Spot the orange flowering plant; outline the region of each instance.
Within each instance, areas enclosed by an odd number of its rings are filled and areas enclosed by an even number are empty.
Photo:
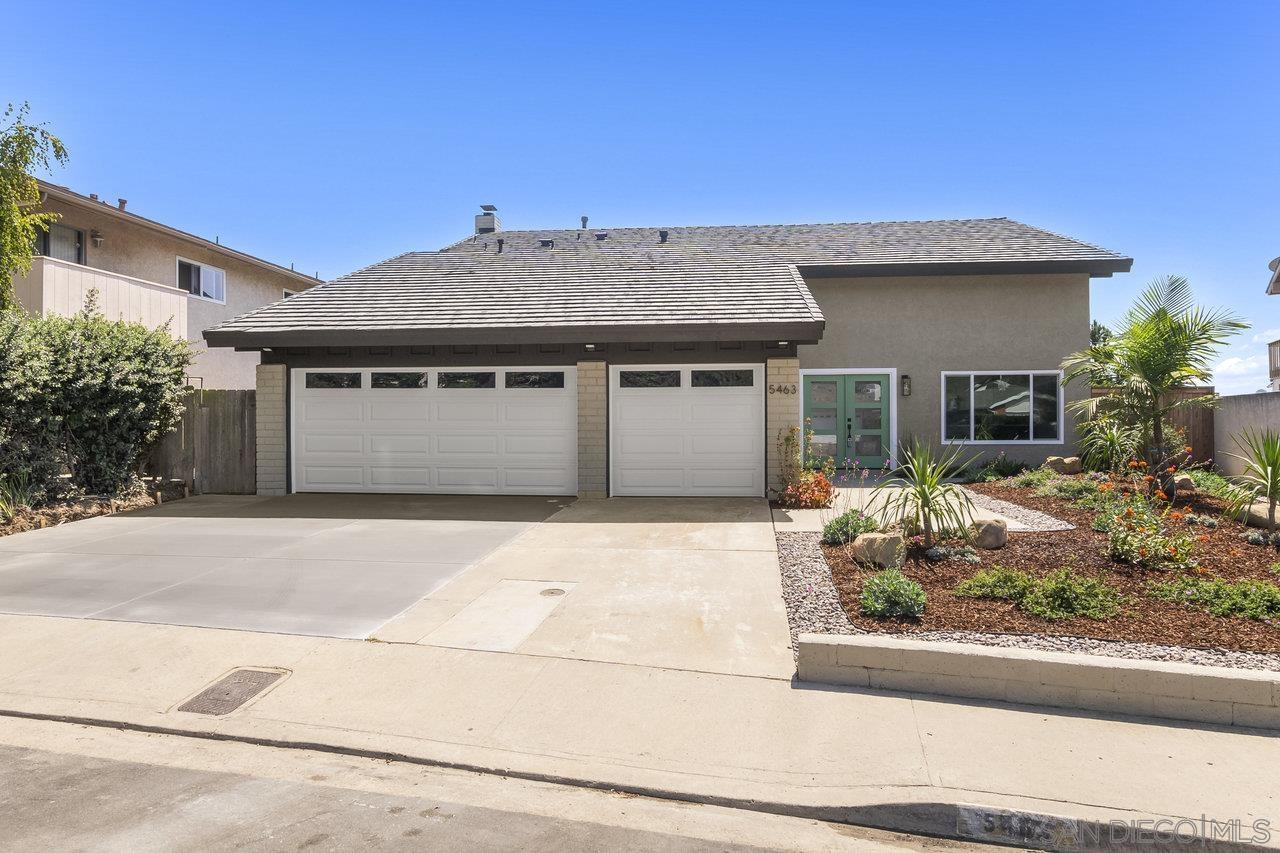
[[[782,489],[776,490],[778,502],[784,507],[791,508],[822,509],[831,505],[835,496],[834,478],[835,462],[832,457],[815,457],[812,446],[813,433],[806,420],[806,428],[802,431],[796,426],[779,433],[778,442],[779,457],[782,461]]]

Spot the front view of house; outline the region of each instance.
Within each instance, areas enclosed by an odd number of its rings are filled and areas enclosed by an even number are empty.
[[[1075,440],[1067,403],[1087,390],[1061,386],[1060,361],[1089,343],[1089,279],[1129,270],[1131,258],[1006,219],[838,224],[505,231],[487,207],[471,236],[438,252],[409,252],[205,331],[209,345],[261,352],[257,389],[258,492],[362,492],[673,496],[761,496],[778,483],[778,436],[808,421],[815,451],[846,465],[881,467],[908,439],[954,442],[1032,462],[1063,453]]]

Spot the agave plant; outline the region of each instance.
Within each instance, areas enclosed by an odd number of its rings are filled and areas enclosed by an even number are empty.
[[[884,496],[883,510],[886,524],[901,520],[908,529],[922,533],[925,548],[933,547],[935,533],[966,530],[973,517],[973,504],[969,495],[962,487],[946,481],[969,467],[976,457],[961,460],[961,447],[954,446],[938,451],[926,444],[916,441],[907,448],[900,460],[899,476],[883,482],[874,488],[870,497],[873,505],[877,498]]]
[[[1258,431],[1248,430],[1231,438],[1241,453],[1227,454],[1245,463],[1245,470],[1243,474],[1233,479],[1229,500],[1230,510],[1243,518],[1255,502],[1261,500],[1268,504],[1268,532],[1275,535],[1277,526],[1277,505],[1280,501],[1280,434],[1270,430]]]

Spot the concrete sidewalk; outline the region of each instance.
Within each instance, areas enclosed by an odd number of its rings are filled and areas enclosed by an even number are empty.
[[[805,688],[783,678],[710,673],[559,657],[46,617],[0,616],[0,711],[288,745],[309,746],[495,771],[537,780],[560,781],[928,833],[953,834],[966,805],[1098,821],[1207,815],[1218,820],[1276,819],[1280,740],[1271,735],[891,694],[835,688]],[[292,672],[280,686],[232,715],[216,719],[175,711],[184,699],[239,665],[283,667]]]

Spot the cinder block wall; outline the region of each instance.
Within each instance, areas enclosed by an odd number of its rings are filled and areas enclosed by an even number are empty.
[[[257,495],[285,495],[287,490],[286,466],[287,462],[287,418],[286,409],[287,367],[282,364],[259,364],[256,369],[256,439]]]
[[[1214,411],[1214,461],[1227,475],[1236,476],[1244,473],[1245,464],[1231,455],[1242,453],[1232,438],[1249,430],[1256,432],[1280,428],[1280,392],[1271,392],[1220,397],[1218,406]]]
[[[766,364],[766,456],[767,466],[766,477],[769,490],[780,490],[782,461],[778,450],[779,436],[792,427],[799,426],[800,414],[799,358],[769,358]]]
[[[607,477],[608,465],[607,442],[607,370],[605,361],[581,361],[577,363],[578,405],[577,463],[578,467],[578,497],[584,499],[596,499],[608,497]]]

